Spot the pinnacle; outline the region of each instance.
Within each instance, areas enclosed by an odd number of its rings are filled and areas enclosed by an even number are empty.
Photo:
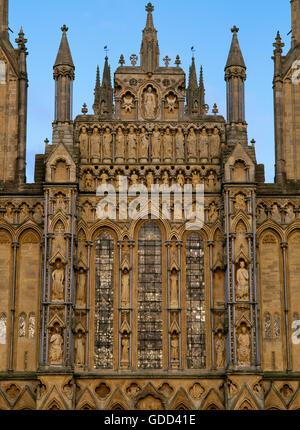
[[[246,69],[246,67],[240,47],[238,39],[237,34],[239,30],[235,25],[231,30],[233,34],[232,41],[225,69],[232,66],[238,66],[242,67]]]
[[[74,66],[70,49],[66,33],[68,30],[68,26],[67,28],[65,24],[61,27],[62,33],[62,37],[58,52],[54,66],[55,67],[59,65],[67,65],[73,67],[75,67]]]

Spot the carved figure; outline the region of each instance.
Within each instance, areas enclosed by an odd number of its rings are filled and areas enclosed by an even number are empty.
[[[134,97],[129,93],[127,93],[123,98],[123,102],[122,107],[125,111],[126,112],[130,113],[134,107]]]
[[[203,128],[199,137],[199,142],[200,158],[203,159],[207,159],[208,157],[208,137],[207,132],[205,128]]]
[[[217,127],[214,127],[213,133],[210,137],[209,142],[210,140],[210,155],[212,159],[215,158],[219,158],[220,154],[220,138],[219,131]]]
[[[153,118],[155,117],[156,109],[156,98],[154,93],[152,89],[153,88],[149,86],[147,89],[147,90],[144,95],[144,107],[145,117],[148,118]]]
[[[86,127],[82,127],[79,140],[80,144],[80,150],[81,158],[86,160],[88,157],[88,136]]]
[[[85,305],[86,289],[86,274],[85,270],[81,267],[80,267],[77,279],[77,287],[76,296],[77,306],[83,306]]]
[[[105,133],[103,135],[103,161],[106,160],[110,161],[112,157],[112,136],[109,127],[106,127]]]
[[[172,136],[170,132],[170,128],[168,126],[165,133],[165,134],[163,138],[163,157],[164,161],[171,161],[172,157]]]
[[[116,136],[115,155],[116,161],[122,161],[124,160],[125,150],[125,137],[124,135],[121,127],[118,127],[117,133]]]
[[[134,131],[134,127],[131,126],[129,130],[129,133],[127,138],[128,150],[128,160],[136,161],[137,142],[137,138],[135,133]]]
[[[245,263],[242,259],[240,262],[240,267],[237,271],[237,281],[236,296],[237,300],[241,301],[245,301],[249,300],[249,275],[248,271],[245,267]]]
[[[91,156],[93,159],[97,159],[99,158],[100,150],[100,136],[99,131],[97,127],[96,126],[93,130],[93,132],[91,138]]]
[[[55,269],[52,274],[52,300],[55,301],[63,301],[64,299],[63,292],[64,294],[64,284],[63,286],[64,280],[64,271],[63,266],[61,260],[57,260],[55,265]]]
[[[155,126],[151,142],[152,152],[152,161],[154,162],[158,162],[160,161],[161,153],[161,135],[159,131],[158,126]]]
[[[177,132],[175,136],[175,153],[176,161],[183,162],[185,158],[185,144],[183,132],[181,127],[179,127]]]
[[[60,333],[60,328],[58,324],[55,324],[54,331],[50,339],[49,358],[50,365],[51,364],[61,364],[63,355],[62,354],[63,350],[62,352],[63,339]]]
[[[129,271],[126,267],[123,271],[122,276],[122,297],[121,299],[122,307],[126,308],[130,306],[130,276]]]
[[[189,132],[187,140],[188,154],[189,159],[196,159],[197,157],[197,138],[193,127],[192,127]]]
[[[80,366],[84,365],[85,361],[85,341],[84,336],[82,330],[78,330],[77,336],[76,336],[74,344],[75,352],[75,365],[79,365]]]
[[[216,339],[215,343],[216,359],[216,368],[224,368],[225,348],[225,340],[223,334],[221,330],[218,330]]]
[[[139,158],[141,162],[147,162],[148,158],[149,139],[149,138],[144,127],[143,127],[141,131],[140,137],[139,148]]]
[[[250,337],[248,329],[246,325],[247,324],[241,324],[241,331],[239,335],[238,336],[238,350],[237,348],[238,356],[238,364],[242,366],[249,366],[250,364]]]

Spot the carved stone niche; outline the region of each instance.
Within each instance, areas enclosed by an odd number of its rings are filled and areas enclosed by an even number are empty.
[[[136,118],[136,107],[135,96],[132,92],[128,90],[121,97],[121,116],[122,120],[135,120]]]
[[[141,101],[140,105],[141,115],[144,119],[149,120],[156,120],[160,111],[160,105],[157,91],[155,87],[151,84],[148,84],[143,90],[141,94]]]
[[[85,363],[85,330],[82,324],[78,323],[75,330],[74,351],[74,362],[75,366],[79,367],[83,367]]]
[[[178,118],[178,99],[176,93],[173,91],[169,91],[166,95],[164,101],[165,99],[164,108],[164,119],[167,120],[177,120]]]
[[[52,265],[51,278],[51,302],[64,302],[64,297],[65,275],[65,264],[64,257],[58,252],[52,259],[50,263]]]
[[[76,307],[79,308],[84,308],[86,305],[86,293],[87,273],[87,268],[83,261],[81,260],[78,265],[77,269],[76,284]]]
[[[51,366],[62,366],[63,362],[63,352],[64,340],[62,335],[64,324],[60,317],[56,313],[52,318],[48,326],[49,333],[49,350],[48,361]]]
[[[249,322],[246,318],[242,318],[237,324],[237,330],[236,328],[237,336],[237,363],[239,367],[250,367],[251,365],[251,326]]]
[[[246,258],[240,257],[239,257],[237,262],[236,263],[236,291],[235,295],[236,297],[236,301],[241,302],[247,302],[250,300],[249,281],[249,272]]]

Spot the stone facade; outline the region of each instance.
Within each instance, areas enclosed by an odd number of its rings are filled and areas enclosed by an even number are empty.
[[[190,68],[188,86],[178,55],[173,66],[167,56],[160,65],[157,32],[153,23],[153,6],[149,3],[139,59],[133,54],[127,66],[122,54],[112,84],[110,67],[106,56],[102,80],[97,68],[93,115],[83,105],[82,114],[72,119],[72,88],[75,68],[67,38],[67,26],[62,26],[62,38],[54,68],[55,92],[55,113],[52,142],[46,141],[45,153],[36,156],[35,184],[27,184],[25,178],[26,114],[27,99],[26,40],[21,28],[15,49],[10,43],[8,33],[8,0],[0,0],[0,385],[0,409],[300,409],[300,357],[296,331],[300,313],[300,295],[298,285],[300,274],[300,207],[298,129],[300,100],[297,63],[300,59],[300,0],[292,0],[292,44],[287,56],[282,56],[282,43],[278,33],[274,47],[274,83],[276,150],[276,179],[274,184],[264,184],[264,167],[256,162],[254,141],[248,146],[244,91],[246,70],[235,27],[225,71],[227,90],[227,120],[206,105],[203,69],[198,82],[194,57]],[[139,216],[129,219],[124,215],[123,194],[118,189],[116,203],[107,206],[113,216],[104,220],[99,217],[101,197],[99,187],[117,186],[121,177],[132,187],[142,184],[147,193],[155,185],[191,187],[189,212],[195,211],[197,185],[204,188],[204,225],[190,232],[178,211],[179,192],[172,194],[167,208],[158,203],[154,208],[155,220],[147,219],[151,206],[141,199],[136,203],[134,194],[127,196],[129,205],[140,207]]]

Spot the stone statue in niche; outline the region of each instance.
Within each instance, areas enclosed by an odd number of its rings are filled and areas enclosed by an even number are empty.
[[[52,301],[56,302],[60,302],[64,301],[64,268],[62,263],[60,259],[57,259],[55,263],[55,268],[52,273]]]
[[[196,161],[197,157],[197,138],[193,128],[192,126],[188,134],[187,141],[188,157],[189,161]]]
[[[210,170],[208,175],[207,178],[207,187],[209,191],[214,191],[216,188],[217,181],[216,180],[216,173],[212,170]]]
[[[220,369],[225,367],[225,341],[224,336],[222,330],[219,329],[216,334],[215,346],[216,356],[216,368]]]
[[[147,132],[146,134],[146,130],[143,126],[142,128],[139,141],[139,161],[142,163],[144,163],[148,161],[148,157],[149,139]]]
[[[14,222],[14,206],[10,203],[8,203],[5,207],[6,209],[5,218],[10,222]]]
[[[210,156],[212,160],[217,159],[219,159],[220,155],[220,138],[219,131],[217,127],[214,127],[213,133],[210,137],[209,139],[210,145]]]
[[[163,161],[166,162],[171,162],[173,149],[173,139],[169,127],[167,127],[166,131],[163,138]]]
[[[75,365],[79,366],[83,366],[85,362],[85,340],[83,331],[80,329],[79,329],[75,338],[74,346],[75,352]]]
[[[193,188],[196,188],[197,185],[201,183],[200,182],[199,172],[195,171],[193,171],[192,174],[192,184]]]
[[[175,153],[176,161],[179,162],[184,162],[185,156],[185,141],[183,132],[181,127],[179,127],[175,136]]]
[[[123,98],[122,108],[123,108],[125,112],[131,113],[134,108],[134,97],[129,93],[127,93]]]
[[[235,199],[234,208],[236,211],[241,210],[246,211],[247,209],[247,202],[246,204],[245,196],[242,194],[237,194]]]
[[[112,156],[112,135],[109,127],[106,127],[105,133],[103,135],[103,162],[111,162]]]
[[[206,128],[203,128],[199,137],[199,143],[200,157],[201,161],[207,161],[208,157],[208,147],[209,139],[207,133]]]
[[[91,156],[95,161],[99,160],[100,150],[100,135],[99,130],[96,126],[93,130],[93,132],[91,138]]]
[[[175,267],[171,270],[170,279],[170,307],[173,308],[177,309],[179,305],[178,296],[178,272]]]
[[[121,302],[122,308],[128,308],[130,305],[130,275],[129,271],[127,267],[126,266],[122,272],[122,281],[121,283],[122,287],[121,291],[122,290]]]
[[[159,131],[158,126],[155,126],[154,131],[152,137],[151,143],[152,155],[151,153],[152,162],[160,162],[161,152],[161,135]]]
[[[286,209],[285,219],[285,223],[288,224],[289,224],[295,220],[295,218],[294,207],[292,205],[288,205]]]
[[[179,337],[178,333],[174,330],[171,335],[170,345],[171,347],[171,361],[174,362],[174,361],[177,362],[179,361]]]
[[[156,115],[157,109],[157,105],[156,96],[151,86],[149,86],[145,92],[144,95],[144,114],[145,118],[152,119],[154,119]]]
[[[265,209],[263,206],[258,206],[257,209],[257,222],[260,223],[261,223],[266,220],[267,217]]]
[[[83,267],[80,267],[79,270],[77,278],[77,283],[76,298],[76,302],[78,307],[82,307],[85,306],[86,296],[86,272]]]
[[[238,360],[238,364],[241,366],[249,366],[250,364],[250,347],[251,341],[248,326],[244,323],[242,323],[240,327],[240,332],[238,336],[238,346],[237,350]]]
[[[134,127],[131,126],[129,130],[129,133],[127,137],[128,153],[128,162],[136,162],[137,143],[137,139],[136,135],[134,131]]]
[[[90,171],[87,171],[84,177],[84,186],[87,191],[93,191],[94,189],[94,180],[93,176]]]
[[[124,135],[121,127],[118,127],[118,129],[116,135],[115,155],[115,161],[118,162],[122,162],[124,161],[125,149],[125,137]]]
[[[88,158],[88,149],[89,151],[88,144],[88,136],[86,127],[82,127],[79,140],[80,144],[80,152],[82,161],[87,160]]]
[[[125,330],[122,334],[121,341],[121,363],[122,367],[124,367],[128,368],[130,355],[130,339],[129,335]]]
[[[217,207],[215,203],[213,202],[209,205],[208,216],[209,222],[213,223],[216,219],[218,216]]]
[[[272,211],[271,215],[273,220],[278,223],[281,223],[281,213],[278,205],[276,204],[275,203],[272,207]]]
[[[146,182],[147,188],[151,190],[151,187],[154,183],[154,176],[152,171],[149,171],[146,176]]]
[[[55,207],[55,211],[62,210],[64,212],[66,210],[66,206],[64,198],[65,197],[62,193],[58,193],[56,196]]]
[[[168,171],[165,170],[163,173],[162,178],[162,184],[169,185],[169,176]]]
[[[239,265],[240,266],[238,270],[237,269],[236,279],[237,283],[236,290],[236,297],[237,301],[248,301],[249,299],[249,273],[245,266],[245,262],[244,260],[240,260]]]
[[[168,112],[171,113],[175,111],[176,107],[176,96],[175,96],[171,93],[169,93],[166,98]]]
[[[136,172],[137,171],[133,171],[130,177],[131,182],[131,186],[132,185],[138,184],[139,177]]]
[[[55,323],[53,328],[53,332],[50,338],[49,359],[50,364],[53,365],[57,364],[58,365],[62,364],[63,356],[63,339],[60,333],[60,327],[58,323]]]
[[[176,180],[178,185],[181,185],[179,186],[184,187],[185,181],[184,175],[183,175],[182,171],[180,171],[177,176]]]

